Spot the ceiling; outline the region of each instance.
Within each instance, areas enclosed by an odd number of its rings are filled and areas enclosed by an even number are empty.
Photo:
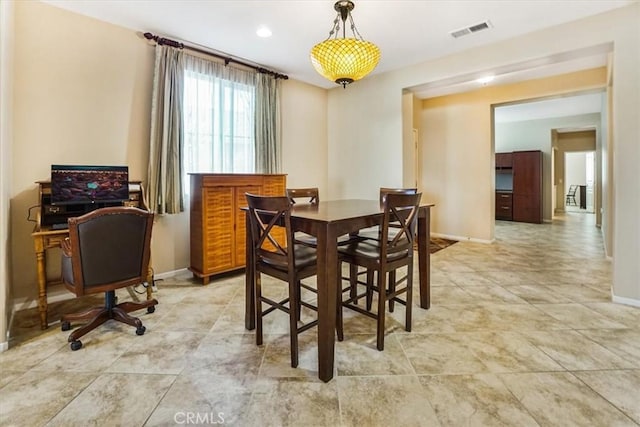
[[[520,121],[544,119],[554,117],[564,117],[601,112],[604,99],[604,92],[596,92],[566,97],[562,97],[531,102],[523,102],[513,105],[497,107],[494,111],[494,118],[496,123],[516,122]]]
[[[335,0],[218,0],[214,1],[198,0],[42,0],[46,3],[117,25],[138,31],[143,42],[142,33],[148,32],[210,50],[286,74],[291,78],[324,88],[332,88],[336,85],[317,74],[310,63],[309,52],[312,46],[326,38],[336,16],[333,6]],[[352,15],[357,28],[364,38],[378,45],[383,53],[380,62],[372,75],[401,68],[596,14],[633,3],[635,0],[410,0],[356,0]],[[611,45],[602,45],[551,57],[534,59],[520,64],[511,64],[470,74],[453,76],[447,79],[409,88],[419,99],[472,90],[482,85],[475,80],[485,75],[496,75],[495,80],[488,84],[501,84],[602,66],[606,64]],[[576,111],[593,110],[596,103],[586,102],[586,98],[563,98],[555,101],[557,110],[570,115]],[[450,32],[489,20],[489,29],[458,38],[451,37]],[[265,25],[273,32],[270,38],[258,38],[255,30]],[[538,103],[531,103],[526,107],[529,114],[540,115],[531,111]],[[500,109],[505,118],[511,106]]]

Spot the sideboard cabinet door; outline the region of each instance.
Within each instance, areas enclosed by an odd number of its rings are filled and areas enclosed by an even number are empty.
[[[246,236],[245,213],[240,209],[246,206],[245,192],[269,196],[284,196],[286,187],[286,175],[280,174],[263,175],[259,174],[210,174],[194,173],[189,175],[191,180],[190,227],[190,271],[197,277],[202,279],[203,284],[207,284],[211,275],[244,268],[246,251]]]

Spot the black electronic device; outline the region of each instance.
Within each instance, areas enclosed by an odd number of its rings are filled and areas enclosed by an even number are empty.
[[[129,200],[128,166],[99,166],[77,165],[51,165],[51,205],[111,204],[110,203],[118,204]]]

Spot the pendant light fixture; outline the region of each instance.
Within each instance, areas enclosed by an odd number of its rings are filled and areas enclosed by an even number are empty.
[[[332,28],[327,39],[313,47],[310,54],[312,64],[318,73],[330,80],[342,85],[346,88],[346,85],[364,77],[372,71],[378,63],[380,58],[380,49],[372,43],[364,40],[355,27],[351,13],[354,8],[354,2],[347,0],[335,2],[334,8],[337,12]],[[346,22],[348,18],[353,37],[346,38]],[[342,38],[339,38],[340,29],[340,20],[342,24]]]

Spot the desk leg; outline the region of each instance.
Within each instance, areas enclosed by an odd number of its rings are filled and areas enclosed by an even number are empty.
[[[421,308],[428,309],[430,308],[430,252],[429,248],[430,236],[430,207],[422,208],[418,218],[418,251],[419,275],[420,297],[420,304]]]
[[[153,299],[153,294],[152,296],[153,290],[153,274],[150,265],[149,268],[147,276],[147,281],[146,294],[147,300],[149,300]]]
[[[317,242],[317,261],[318,305],[318,362],[319,378],[326,383],[333,378],[334,362],[336,317],[336,305],[338,288],[337,279],[337,237],[331,227],[327,225],[325,229],[319,232]]]
[[[47,329],[48,325],[47,316],[48,307],[47,302],[47,290],[46,267],[45,251],[42,238],[35,238],[37,269],[38,293],[38,306],[41,324],[41,329]]]
[[[246,255],[245,278],[245,328],[249,330],[255,329],[256,310],[255,307],[255,274],[254,265],[251,236],[251,228],[249,214],[247,211],[246,213],[245,219],[246,223]]]

